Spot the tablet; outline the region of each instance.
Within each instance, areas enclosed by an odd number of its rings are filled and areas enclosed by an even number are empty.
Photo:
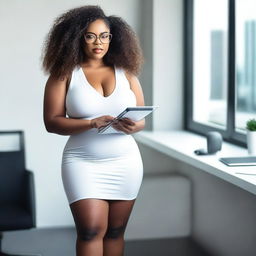
[[[247,156],[245,157],[234,157],[220,158],[219,160],[225,164],[229,166],[252,166],[256,165],[256,156]]]
[[[119,120],[123,118],[128,118],[134,121],[138,121],[144,118],[157,108],[157,106],[138,106],[136,107],[128,107],[123,111],[112,121],[106,126],[103,127],[98,130],[98,133],[102,134],[115,133],[123,133],[122,131],[118,131],[112,127],[112,123],[113,125],[114,121]]]

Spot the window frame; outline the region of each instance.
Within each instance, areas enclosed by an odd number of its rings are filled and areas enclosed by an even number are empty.
[[[184,113],[184,128],[193,132],[204,135],[210,131],[217,131],[221,133],[224,140],[241,146],[246,147],[246,135],[238,132],[235,129],[235,106],[236,98],[235,90],[236,86],[235,81],[236,83],[235,75],[236,77],[235,49],[235,0],[228,0],[228,50],[227,55],[228,61],[227,74],[228,72],[227,83],[227,126],[225,130],[212,126],[200,123],[193,120],[193,42],[194,0],[184,0],[184,70],[184,100],[185,104]]]

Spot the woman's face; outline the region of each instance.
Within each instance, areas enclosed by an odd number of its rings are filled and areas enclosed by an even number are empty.
[[[109,48],[109,44],[111,37],[109,28],[103,20],[99,19],[95,21],[91,23],[90,23],[84,35],[85,46],[84,50],[87,57],[91,59],[100,59],[104,57],[104,56],[107,52]]]

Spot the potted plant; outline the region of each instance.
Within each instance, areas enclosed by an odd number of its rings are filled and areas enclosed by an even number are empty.
[[[248,153],[251,155],[256,155],[256,119],[251,119],[246,122],[247,135],[247,143]]]

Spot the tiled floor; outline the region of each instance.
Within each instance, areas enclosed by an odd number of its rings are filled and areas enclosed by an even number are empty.
[[[17,231],[5,232],[3,241],[2,242],[2,250],[5,252],[27,256],[33,255],[50,256],[75,256],[75,249],[76,233],[74,228],[45,228],[43,229],[37,229]],[[176,238],[174,239],[144,240],[131,241],[131,240],[126,241],[125,248],[125,256],[198,256],[208,256],[198,245],[189,238]]]

